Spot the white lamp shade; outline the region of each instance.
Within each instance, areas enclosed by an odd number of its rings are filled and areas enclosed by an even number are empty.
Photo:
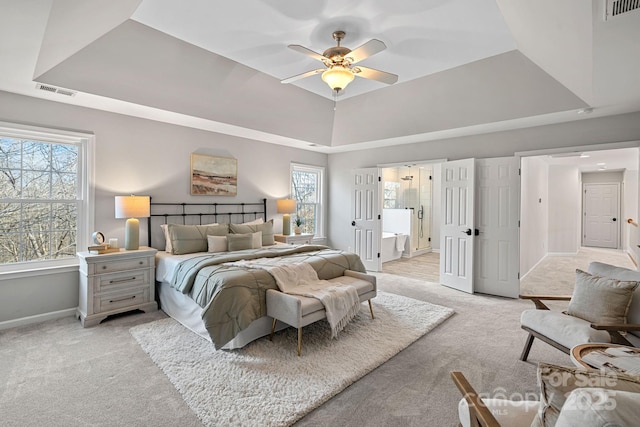
[[[294,213],[296,210],[296,201],[292,199],[279,199],[281,200],[277,200],[277,213]]]
[[[115,218],[144,218],[150,216],[150,196],[115,196]]]

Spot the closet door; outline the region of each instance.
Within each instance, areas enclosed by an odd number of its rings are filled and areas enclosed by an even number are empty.
[[[351,245],[353,252],[359,255],[368,271],[381,271],[380,243],[381,231],[381,219],[380,215],[381,209],[379,196],[380,192],[380,173],[378,168],[365,168],[363,169],[353,169],[352,174],[352,186],[351,209],[352,214],[351,231]]]

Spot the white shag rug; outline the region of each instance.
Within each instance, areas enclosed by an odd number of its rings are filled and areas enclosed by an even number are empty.
[[[129,330],[142,348],[163,371],[181,394],[186,402],[206,426],[286,426],[292,424],[383,363],[444,321],[454,313],[452,309],[389,293],[378,292],[378,296],[372,300],[375,319],[371,319],[368,304],[362,303],[360,314],[334,339],[330,338],[330,327],[326,321],[320,321],[303,328],[302,357],[297,357],[297,329],[288,328],[275,334],[273,342],[266,337],[257,340],[238,350],[226,351],[215,351],[212,344],[187,329],[171,318],[163,319],[134,327]]]

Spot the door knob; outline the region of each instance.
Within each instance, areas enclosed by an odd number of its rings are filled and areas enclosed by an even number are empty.
[[[353,226],[356,226],[356,221],[355,220],[351,222],[352,227]]]
[[[611,219],[615,222],[616,220],[617,222],[617,218],[616,218]]]
[[[469,228],[461,232],[469,236],[473,235],[472,234],[472,230]]]

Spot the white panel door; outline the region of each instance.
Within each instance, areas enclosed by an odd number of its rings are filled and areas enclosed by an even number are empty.
[[[517,298],[520,292],[519,269],[519,214],[520,180],[518,159],[514,157],[481,159],[476,160],[476,202],[475,223],[479,233],[474,244],[475,252],[475,279],[474,288],[475,292],[507,297]]]
[[[619,198],[620,190],[619,183],[613,183],[609,184],[584,184],[583,213],[583,245],[587,246],[609,248],[618,248],[620,224],[619,219]]]
[[[359,255],[368,271],[381,271],[380,244],[380,208],[379,203],[380,181],[378,167],[352,170],[352,199],[351,203],[352,221],[352,244],[353,252]]]
[[[474,187],[475,175],[474,171],[475,159],[470,159],[442,163],[442,201],[440,264],[440,280],[443,285],[470,293],[474,292],[473,273]]]

